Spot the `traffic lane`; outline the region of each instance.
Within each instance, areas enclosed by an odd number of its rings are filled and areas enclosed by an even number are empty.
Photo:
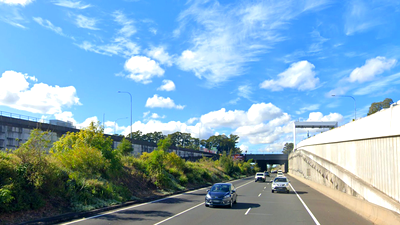
[[[263,188],[258,199],[260,203],[261,207],[252,209],[251,208],[247,215],[249,219],[248,223],[255,224],[266,224],[264,223],[281,225],[290,224],[307,225],[311,224],[315,224],[311,217],[297,197],[289,193],[271,193],[271,183],[266,183]],[[275,178],[275,176],[272,176],[271,179]],[[255,197],[248,199],[251,200]]]
[[[348,224],[355,225],[366,225],[373,224],[372,222],[362,217],[356,213],[350,210],[336,202],[335,201],[296,179],[290,175],[286,175],[289,179],[293,187],[320,223],[326,225]]]
[[[236,204],[231,208],[216,207],[210,208],[203,206],[198,207],[162,223],[158,225],[189,224],[193,225],[208,224],[267,224],[275,224],[279,225],[296,224],[305,225],[314,224],[312,219],[295,195],[285,194],[275,194],[271,193],[270,183],[257,182],[256,184],[254,181],[240,188],[237,192],[239,196]]]
[[[255,201],[251,202],[247,202],[246,199],[250,196],[257,198],[258,194],[263,188],[262,183],[255,183],[259,185],[259,189],[249,188],[246,187],[254,185],[254,180],[253,178],[241,186],[236,186],[238,196],[236,205],[235,203],[232,208],[222,207],[221,206],[215,207],[206,207],[204,203],[197,207],[178,216],[158,224],[156,225],[179,225],[188,224],[192,225],[209,224],[243,224],[248,221],[245,217],[246,211],[250,208],[255,208],[260,207],[260,204]]]
[[[79,220],[75,220],[67,223],[61,223],[65,225],[70,224],[83,224],[87,225],[102,224],[129,224],[133,222],[136,224],[154,224],[179,213],[201,203],[204,203],[205,196],[209,187],[200,189],[180,194],[157,200],[152,202],[135,205],[128,207],[107,212],[88,218],[84,218]],[[237,187],[253,180],[253,178],[251,177],[230,182]]]

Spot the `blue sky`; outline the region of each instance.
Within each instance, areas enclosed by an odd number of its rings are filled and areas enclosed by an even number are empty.
[[[239,134],[241,150],[253,153],[280,152],[284,144],[293,140],[292,121],[339,121],[340,126],[354,119],[354,100],[347,97],[332,97],[333,94],[353,96],[356,100],[357,118],[365,117],[371,103],[389,98],[400,101],[400,28],[400,2],[387,0],[373,1],[330,1],[326,0],[288,1],[212,1],[204,0],[174,1],[115,0],[111,1],[35,0],[0,0],[0,111],[36,117],[47,120],[56,119],[73,122],[76,127],[84,127],[91,121],[105,121],[105,133],[127,134],[130,130],[130,95],[118,91],[130,92],[132,96],[133,131],[140,130],[144,133],[158,131],[168,134],[177,131],[191,133],[193,137],[205,139],[214,134]],[[298,130],[297,140],[305,139],[307,130]],[[311,135],[321,131],[309,130]]]

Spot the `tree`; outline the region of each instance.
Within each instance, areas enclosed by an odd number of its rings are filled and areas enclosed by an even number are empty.
[[[216,147],[218,151],[218,153],[227,152],[233,151],[231,152],[234,154],[240,153],[240,149],[236,147],[236,145],[238,142],[239,136],[231,134],[229,138],[225,135],[220,135],[216,136],[214,135],[205,141],[205,146],[210,149],[214,147]]]
[[[293,151],[294,145],[293,143],[285,143],[284,147],[282,152],[285,154],[289,154]]]
[[[143,134],[142,133],[139,129],[138,131],[134,132],[132,132],[132,139],[135,140],[141,141],[143,140],[142,137]],[[126,138],[130,138],[130,135],[127,135]]]
[[[393,104],[394,103],[392,99],[390,98],[384,98],[386,99],[381,102],[376,102],[372,103],[369,109],[368,116],[373,114],[385,108],[389,108],[391,104]]]
[[[127,155],[133,151],[133,148],[131,143],[129,139],[123,138],[121,142],[118,146],[117,149],[119,153],[123,155]]]

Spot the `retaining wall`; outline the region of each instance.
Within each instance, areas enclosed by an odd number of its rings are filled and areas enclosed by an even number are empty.
[[[296,151],[289,156],[289,171],[294,174],[365,200],[396,212],[400,214],[400,104],[387,109],[383,110],[374,114],[326,132],[322,133],[298,143]]]

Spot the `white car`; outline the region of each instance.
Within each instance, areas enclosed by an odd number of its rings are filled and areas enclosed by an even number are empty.
[[[272,181],[271,188],[272,194],[275,191],[279,192],[280,191],[289,193],[289,185],[290,181],[285,177],[277,177]]]
[[[278,172],[277,175],[277,177],[283,177],[285,175],[281,172]]]
[[[260,181],[261,181],[265,182],[266,180],[265,173],[263,172],[257,172],[255,176],[255,182]]]

